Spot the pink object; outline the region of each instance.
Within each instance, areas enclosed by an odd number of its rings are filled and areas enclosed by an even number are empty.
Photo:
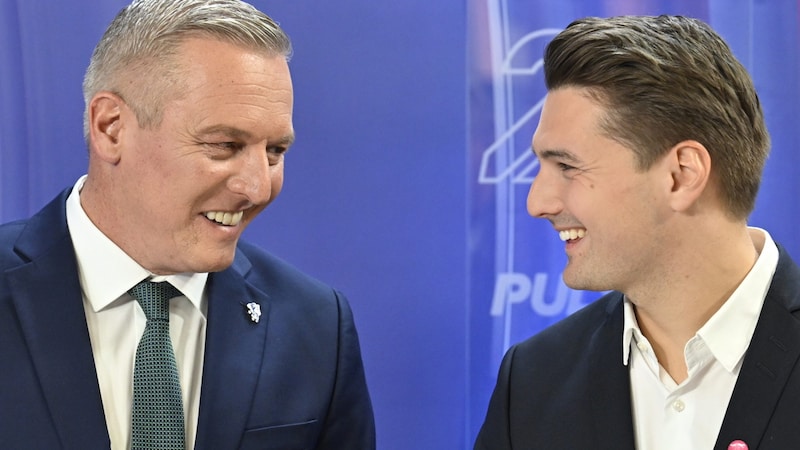
[[[728,450],[748,450],[748,446],[747,445],[744,441],[740,440],[736,440],[732,442],[728,445]]]

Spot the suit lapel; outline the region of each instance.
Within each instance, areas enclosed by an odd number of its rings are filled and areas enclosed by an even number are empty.
[[[246,427],[262,364],[268,326],[269,308],[267,295],[248,284],[242,274],[246,274],[250,266],[249,262],[239,253],[232,267],[222,272],[211,274],[209,280],[207,332],[202,382],[196,449],[237,448]],[[258,323],[252,321],[245,306],[249,301],[260,304],[262,314]]]
[[[109,441],[84,310],[73,246],[66,227],[65,209],[66,191],[30,220],[17,243],[16,251],[28,261],[6,272],[4,276],[12,296],[24,337],[55,427],[65,448],[109,448]]]
[[[605,448],[617,450],[634,450],[634,436],[632,419],[629,368],[622,363],[622,340],[623,328],[622,295],[615,292],[615,297],[608,302],[606,322],[598,328],[591,342],[589,351],[589,380],[592,412],[597,448]]]
[[[800,322],[789,312],[796,312],[800,307],[800,270],[791,261],[780,246],[780,257],[777,269],[760,315],[756,329],[748,349],[721,428],[715,448],[725,449],[729,443],[736,439],[744,440],[752,448],[757,447],[762,440],[786,384],[800,357]]]

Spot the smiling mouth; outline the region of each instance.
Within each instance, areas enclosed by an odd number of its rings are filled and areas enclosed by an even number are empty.
[[[563,230],[559,231],[559,236],[561,240],[565,242],[570,241],[576,240],[584,237],[586,233],[586,230],[581,228],[576,228],[572,229]]]
[[[210,211],[203,214],[206,218],[212,221],[225,226],[236,226],[240,223],[243,216],[244,211],[232,212]]]

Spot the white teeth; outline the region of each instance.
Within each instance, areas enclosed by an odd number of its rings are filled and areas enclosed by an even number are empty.
[[[583,238],[586,232],[585,229],[571,229],[559,231],[559,236],[562,241],[574,240],[579,238]]]
[[[214,212],[207,212],[205,215],[208,219],[224,225],[231,226],[235,226],[239,224],[241,220],[243,215],[243,211],[235,212],[234,213],[228,212],[222,212],[216,211]]]

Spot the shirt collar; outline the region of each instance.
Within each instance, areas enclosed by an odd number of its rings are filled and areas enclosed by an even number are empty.
[[[624,316],[623,337],[623,364],[628,365],[630,354],[631,345],[636,332],[637,336],[642,333],[641,332],[636,318],[634,309],[632,304],[626,296],[624,297],[623,312]]]
[[[743,281],[736,289],[730,297],[712,317],[701,327],[697,334],[706,344],[716,359],[729,371],[733,371],[735,367],[742,359],[752,337],[767,293],[778,262],[778,250],[769,233],[762,229],[750,228],[751,234],[762,233],[764,244],[754,265]]]
[[[90,303],[94,312],[100,311],[122,297],[132,287],[144,279],[151,278],[155,281],[169,281],[196,307],[202,312],[202,300],[208,273],[185,273],[166,276],[156,276],[142,267],[99,230],[87,216],[80,203],[80,192],[86,179],[84,174],[75,184],[66,202],[67,223],[77,258],[79,276],[84,296]]]
[[[715,358],[729,371],[733,371],[742,358],[752,337],[768,290],[778,262],[778,249],[769,233],[762,229],[752,227],[748,229],[757,244],[763,239],[763,247],[757,248],[759,255],[754,265],[740,284],[729,298],[715,314],[696,333],[705,343]],[[624,320],[623,333],[623,364],[628,365],[632,341],[641,334],[632,304],[626,296],[623,307]]]

